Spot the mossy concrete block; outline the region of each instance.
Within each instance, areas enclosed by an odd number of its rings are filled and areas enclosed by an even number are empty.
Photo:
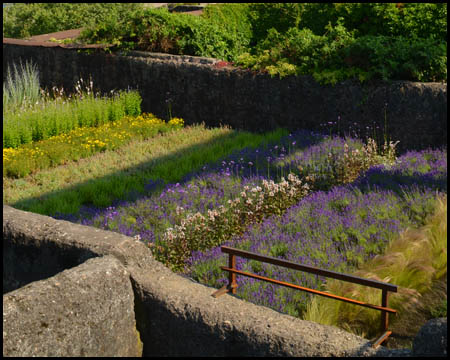
[[[46,280],[36,281],[3,296],[3,356],[142,356],[142,347],[136,327],[134,308],[134,297],[129,272],[113,255],[97,258],[93,258],[74,268],[66,270]]]

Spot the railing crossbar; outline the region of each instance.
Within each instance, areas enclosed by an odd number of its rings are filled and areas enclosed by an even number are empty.
[[[243,250],[231,248],[226,246],[221,246],[222,252],[243,257],[250,259],[261,261],[277,265],[296,270],[303,271],[322,276],[347,281],[358,284],[387,290],[393,292],[397,292],[397,286],[391,284],[370,279],[366,279],[355,276],[322,269],[307,265],[298,264],[293,262],[272,257],[257,254]]]
[[[396,314],[397,310],[386,307],[365,303],[357,300],[351,299],[328,293],[317,290],[312,289],[289,283],[269,278],[263,276],[234,269],[222,266],[221,268],[222,270],[257,279],[265,281],[279,285],[300,290],[322,296],[339,300],[350,303],[356,304],[364,307],[371,308],[377,310],[389,312]]]

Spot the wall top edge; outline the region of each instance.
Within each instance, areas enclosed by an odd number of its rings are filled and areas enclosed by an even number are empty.
[[[83,44],[60,44],[55,42],[45,41],[28,40],[20,39],[7,38],[3,38],[3,44],[6,45],[34,46],[37,47],[58,47],[68,49],[96,49],[112,47],[112,44],[91,44],[87,45]]]
[[[122,52],[104,53],[108,57],[121,57],[139,61],[175,65],[192,66],[206,68],[217,71],[228,73],[236,73],[244,75],[249,74],[255,77],[272,78],[269,74],[254,71],[237,67],[228,62],[218,59],[205,57],[186,55],[179,55],[164,53],[132,50],[134,51]],[[34,47],[54,48],[58,47],[65,50],[84,49],[95,49],[106,48],[113,45],[105,44],[94,44],[88,45],[76,44],[61,44],[50,42],[25,40],[21,39],[3,38],[3,45]],[[422,87],[424,86],[439,87],[446,93],[447,82],[417,82],[406,80],[396,80],[386,81],[378,80],[368,83],[361,84],[356,80],[347,79],[335,85],[324,85],[324,87],[332,87],[353,84],[356,86],[366,87],[395,86],[406,84],[413,87]],[[300,75],[298,76],[293,75],[277,80],[293,81],[291,80],[314,81],[314,78],[310,75]],[[97,56],[102,53],[96,53]]]

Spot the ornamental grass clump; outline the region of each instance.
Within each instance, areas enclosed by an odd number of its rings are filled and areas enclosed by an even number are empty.
[[[12,111],[16,111],[21,108],[33,106],[36,102],[40,101],[39,73],[36,65],[31,62],[26,61],[24,66],[20,59],[19,68],[13,62],[13,71],[8,65],[7,70],[6,82],[3,83],[3,111],[8,108]]]
[[[384,253],[376,256],[361,266],[353,275],[391,283],[398,286],[398,292],[389,294],[389,306],[399,312],[394,316],[390,315],[390,323],[393,324],[410,315],[422,295],[431,289],[433,281],[441,279],[447,274],[447,194],[442,194],[435,199],[433,216],[428,216],[424,225],[418,228],[409,227],[402,231],[397,238],[390,242]],[[361,307],[320,297],[314,297],[308,305],[303,318],[324,324],[338,326],[347,330],[369,338],[379,335],[380,312]],[[379,304],[380,298],[380,290],[334,280],[329,280],[325,287],[327,291],[337,295],[347,297],[374,304]]]

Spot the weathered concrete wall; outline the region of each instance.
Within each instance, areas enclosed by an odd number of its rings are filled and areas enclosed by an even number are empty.
[[[334,125],[334,129],[346,130],[357,127],[363,137],[367,135],[367,127],[379,127],[377,137],[383,139],[386,119],[387,133],[391,140],[400,140],[399,151],[447,145],[447,85],[438,83],[419,83],[400,81],[389,83],[382,82],[362,87],[358,82],[346,81],[335,86],[321,86],[308,76],[281,79],[264,74],[255,75],[247,71],[221,66],[218,60],[183,56],[134,52],[126,56],[94,52],[89,55],[72,50],[54,47],[23,46],[3,43],[3,71],[5,76],[7,64],[18,61],[33,60],[39,67],[42,86],[62,86],[66,89],[71,89],[79,78],[88,79],[91,74],[95,86],[105,92],[115,89],[138,88],[143,99],[142,109],[163,118],[168,118],[168,107],[166,100],[171,99],[171,115],[184,118],[187,124],[203,122],[210,126],[228,124],[234,128],[255,131],[269,130],[278,126],[293,129],[301,128],[323,130],[322,124],[336,122],[340,115],[339,124]]]
[[[117,311],[109,312],[106,326],[111,333],[120,332],[119,318],[129,316],[133,309],[129,301],[130,311],[126,315],[119,312],[129,299],[130,291],[122,282],[128,276],[134,295],[134,311],[136,318],[136,326],[143,344],[143,356],[361,356],[393,356],[399,352],[380,347],[374,351],[367,340],[334,327],[301,320],[242,300],[232,295],[225,295],[215,299],[210,295],[216,290],[174,273],[153,258],[149,249],[142,243],[120,234],[53,219],[49,217],[22,211],[3,205],[3,242],[9,242],[11,238],[35,239],[37,248],[43,239],[61,244],[55,247],[63,256],[69,247],[79,249],[71,254],[78,254],[87,249],[98,258],[89,259],[85,263],[46,280],[38,281],[4,295],[4,306],[15,307],[7,312],[15,315],[4,316],[3,355],[11,355],[26,345],[30,355],[43,354],[37,350],[65,343],[57,341],[62,331],[69,331],[69,322],[58,327],[58,320],[73,311],[72,320],[89,319],[86,327],[82,327],[82,322],[74,323],[74,348],[66,347],[59,350],[58,356],[67,356],[73,354],[81,355],[82,329],[84,337],[91,327],[89,321],[99,320],[105,307],[114,306]],[[38,319],[50,325],[42,328],[46,335],[34,332]],[[109,343],[110,337],[107,343],[98,341],[98,352]],[[136,344],[129,334],[127,344]],[[122,266],[111,260],[111,254]],[[119,288],[123,289],[121,295],[116,294]],[[21,306],[15,299],[23,299]],[[97,334],[106,329],[102,327]],[[99,260],[108,258],[104,263]],[[89,301],[92,308],[87,307]]]
[[[53,234],[49,234],[41,239],[29,238],[18,232],[13,229],[9,229],[7,222],[3,227],[3,235],[9,240],[3,242],[3,294],[19,288],[31,282],[45,279],[55,275],[62,271],[76,266],[81,264],[86,260],[97,255],[86,249],[74,248],[67,244],[55,242],[51,240]],[[63,233],[57,236],[66,236]]]
[[[63,271],[51,278],[31,283],[26,286],[3,296],[3,356],[55,356],[59,357],[74,356],[128,356],[133,357],[142,355],[142,344],[136,328],[134,309],[134,297],[128,271],[114,256],[105,256],[100,258],[90,259],[77,267]]]

